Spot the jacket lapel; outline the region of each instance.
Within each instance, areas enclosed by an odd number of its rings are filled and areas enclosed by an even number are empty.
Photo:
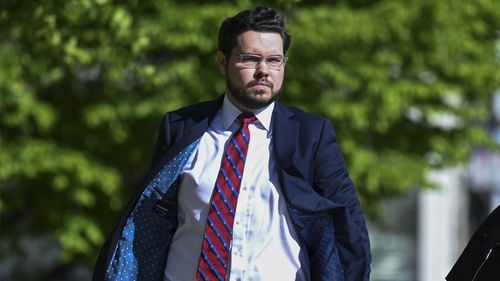
[[[162,167],[168,163],[189,145],[200,138],[207,130],[209,126],[222,104],[224,95],[215,100],[190,107],[181,112],[175,113],[170,121],[168,125],[170,129],[170,135],[175,135],[175,139],[170,139],[169,142],[173,142],[172,146],[167,151],[161,158],[152,170],[147,179],[151,180],[152,176],[162,169]]]
[[[223,100],[223,95],[217,99],[192,108],[187,115],[187,117],[179,118],[172,120],[172,123],[178,125],[177,128],[180,129],[182,128],[182,132],[178,132],[178,139],[172,146],[169,154],[170,158],[174,156],[188,145],[201,137],[207,130],[218,110],[221,108]]]
[[[302,208],[308,206],[307,202],[303,200],[302,196],[308,185],[300,170],[300,166],[295,158],[298,141],[299,128],[300,123],[293,119],[294,113],[290,109],[278,102],[276,102],[273,120],[273,135],[272,140],[277,162],[277,170],[280,183],[281,189],[290,207],[291,206]]]
[[[332,202],[322,197],[314,190],[313,183],[306,177],[307,173],[306,169],[310,168],[311,163],[305,162],[305,159],[298,159],[300,154],[297,150],[300,144],[299,140],[300,124],[296,119],[295,115],[289,108],[278,102],[277,101],[273,118],[273,149],[276,153],[280,185],[286,199],[290,207],[306,211],[316,212],[337,207]]]
[[[280,103],[276,101],[273,119],[273,138],[272,140],[277,159],[279,169],[282,170],[294,165],[293,164],[293,158],[298,135],[298,131],[299,123],[292,119],[291,119],[294,114],[292,111]]]

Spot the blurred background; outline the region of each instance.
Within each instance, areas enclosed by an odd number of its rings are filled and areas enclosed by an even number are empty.
[[[215,98],[223,93],[224,81],[217,71],[215,61],[217,32],[222,21],[242,9],[264,4],[281,10],[288,18],[287,29],[292,36],[282,101],[325,116],[332,120],[350,172],[368,218],[373,254],[372,281],[443,280],[473,232],[490,211],[500,203],[500,2],[496,0],[411,0],[251,1],[97,0],[23,1],[1,0],[0,9],[0,280],[89,280],[99,250],[134,189],[139,188],[148,168],[160,120],[164,112],[186,105]]]

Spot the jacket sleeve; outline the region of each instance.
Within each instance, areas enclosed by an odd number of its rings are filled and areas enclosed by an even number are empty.
[[[347,281],[354,281],[369,280],[371,257],[369,238],[363,213],[356,192],[354,184],[349,177],[347,169],[337,141],[333,127],[330,121],[325,120],[323,124],[321,133],[317,148],[314,154],[314,162],[313,185],[322,196],[342,206],[335,215],[335,221],[336,241],[342,263],[344,267],[345,277]]]

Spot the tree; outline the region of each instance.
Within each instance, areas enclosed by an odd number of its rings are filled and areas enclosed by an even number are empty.
[[[57,238],[61,260],[67,264],[85,260],[91,264],[132,191],[140,186],[151,156],[157,127],[163,112],[218,96],[224,91],[224,82],[215,68],[216,37],[221,20],[250,5],[253,1],[204,1],[120,1],[94,0],[56,1],[8,1],[1,2],[0,89],[0,164],[2,241],[8,241],[9,251],[16,249],[22,239],[40,236]],[[354,1],[276,1],[272,4],[282,9],[288,17],[288,28],[293,37],[282,101],[326,116],[333,121],[351,176],[356,184],[364,209],[374,216],[381,198],[402,194],[411,187],[428,185],[426,174],[430,169],[457,164],[467,159],[471,149],[478,145],[493,145],[480,125],[489,118],[488,108],[492,93],[500,84],[500,64],[495,49],[500,28],[500,3],[494,0],[455,0],[433,1],[358,0]]]

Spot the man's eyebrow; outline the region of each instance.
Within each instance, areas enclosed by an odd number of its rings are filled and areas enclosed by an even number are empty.
[[[240,54],[245,55],[249,55],[262,56],[260,54],[254,53],[250,53],[242,52]]]
[[[253,55],[263,57],[261,54],[253,53],[251,53],[241,52],[240,55]],[[274,55],[270,55],[266,57],[275,57],[279,56],[280,57],[284,57],[283,55],[279,54],[272,54]]]

